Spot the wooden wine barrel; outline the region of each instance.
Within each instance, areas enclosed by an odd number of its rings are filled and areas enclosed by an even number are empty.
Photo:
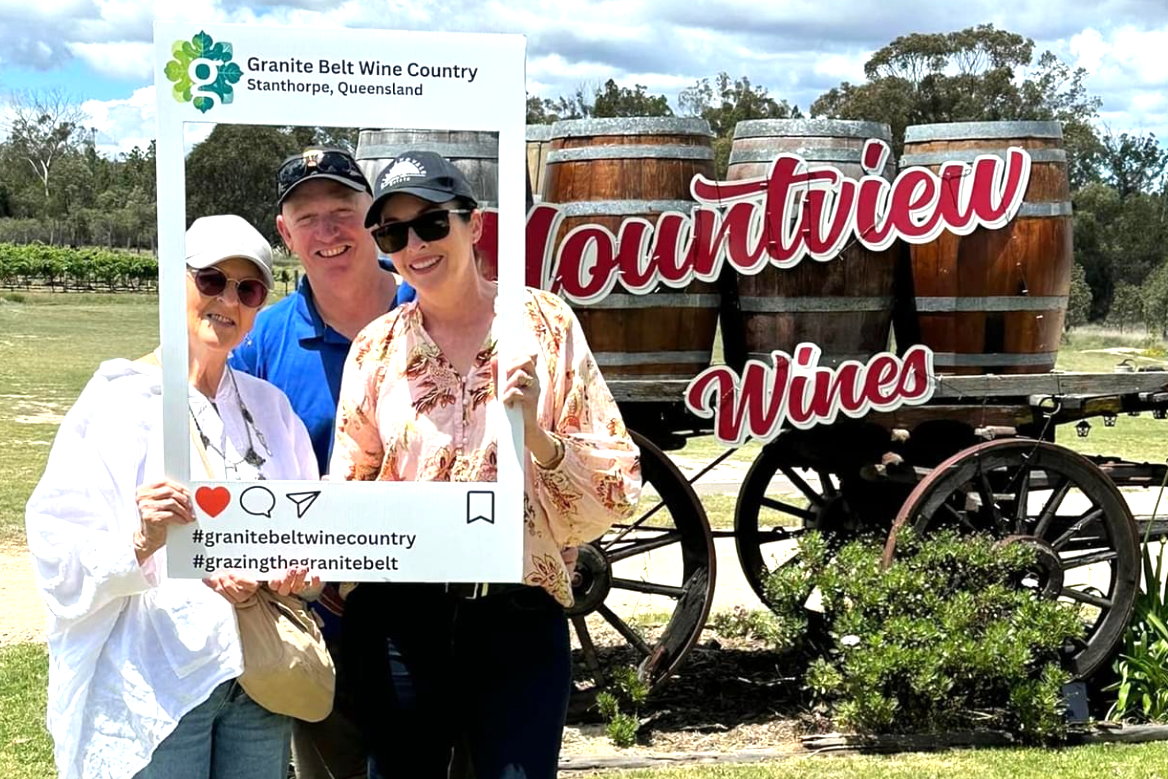
[[[560,121],[553,125],[544,186],[545,202],[560,204],[565,217],[555,240],[557,250],[569,230],[583,224],[599,224],[617,234],[624,219],[642,217],[653,223],[665,209],[688,213],[693,204],[689,184],[696,174],[714,177],[712,135],[705,119],[633,118]],[[573,305],[599,365],[607,378],[644,379],[690,379],[710,365],[716,331],[720,297],[714,284],[694,282],[681,289],[662,288],[644,295],[631,294],[618,284],[609,296],[591,305]]]
[[[496,207],[498,199],[498,139],[495,133],[471,131],[377,129],[365,129],[359,133],[356,158],[369,182],[374,186],[376,177],[390,160],[405,151],[431,151],[442,155],[462,171],[479,197],[480,207]]]
[[[551,134],[552,125],[527,125],[526,130],[526,150],[529,175],[535,202],[539,202],[542,198],[547,162],[547,156],[550,150]]]
[[[987,122],[908,126],[901,166],[927,166],[935,170],[946,161],[961,160],[970,162],[983,153],[1003,156],[1010,145],[1028,149],[1033,165],[1023,205],[1012,223],[999,230],[978,229],[964,237],[946,231],[932,243],[910,247],[916,316],[920,341],[935,351],[935,369],[942,374],[1004,374],[1048,372],[1055,366],[1067,306],[1073,265],[1071,202],[1061,126],[1058,122]]]
[[[875,253],[854,242],[833,260],[822,262],[806,259],[788,270],[768,266],[756,275],[738,275],[737,284],[746,354],[768,362],[772,350],[781,349],[789,354],[801,342],[812,342],[822,347],[821,365],[835,365],[846,359],[863,361],[888,347],[891,328],[897,248]],[[859,163],[865,141],[873,137],[891,143],[891,131],[887,124],[860,121],[798,120],[747,120],[737,123],[729,161],[728,180],[739,180],[766,176],[779,153],[797,153],[810,163],[832,165],[853,179],[865,175]],[[895,164],[890,161],[884,173],[890,180],[895,174]]]

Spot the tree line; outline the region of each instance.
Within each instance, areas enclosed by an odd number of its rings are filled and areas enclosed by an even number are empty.
[[[570,95],[527,97],[527,124],[545,124],[561,119],[638,116],[698,116],[708,121],[713,132],[717,173],[725,173],[735,126],[744,120],[813,117],[868,120],[889,124],[899,154],[907,126],[937,122],[1042,120],[1062,122],[1074,213],[1075,272],[1069,324],[1109,319],[1126,324],[1133,316],[1168,332],[1168,151],[1153,134],[1113,133],[1100,122],[1101,101],[1085,88],[1086,70],[1071,67],[1051,52],[1036,53],[1033,40],[989,24],[953,32],[904,35],[875,52],[865,64],[863,82],[843,82],[823,93],[804,110],[744,76],[735,78],[726,73],[699,79],[679,93],[675,102],[640,85],[620,86],[612,78],[600,85],[580,85]],[[74,105],[57,97],[17,100],[7,138],[0,149],[0,241],[153,249],[155,242],[154,144],[111,159],[97,153]],[[309,143],[330,143],[355,150],[358,132],[350,129],[219,125],[188,153],[186,171],[188,222],[202,214],[230,212],[246,217],[278,245],[274,227],[275,171],[281,161]]]

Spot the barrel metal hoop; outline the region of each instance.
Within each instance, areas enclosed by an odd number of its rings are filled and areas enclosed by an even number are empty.
[[[708,121],[699,118],[659,117],[627,117],[625,118],[613,118],[566,120],[554,122],[551,127],[551,139],[560,138],[635,135],[689,135],[713,138]]]
[[[567,162],[613,159],[671,159],[707,161],[715,159],[712,148],[700,146],[652,145],[619,145],[617,146],[602,146],[561,149],[550,152],[547,159],[548,164]]]
[[[974,312],[1053,311],[1064,310],[1068,303],[1068,296],[997,296],[973,297],[918,296],[916,300],[916,311],[921,312],[939,313]]]
[[[1073,215],[1073,205],[1071,201],[1060,201],[1058,202],[1037,202],[1033,203],[1023,202],[1017,213],[1017,217],[1044,218],[1068,217]]]
[[[594,356],[599,366],[627,366],[651,364],[692,364],[705,366],[710,364],[713,352],[707,351],[664,351],[642,352],[595,352]]]
[[[861,352],[837,352],[833,351],[821,353],[817,364],[821,366],[832,366],[837,365],[847,360],[866,363],[880,350]],[[772,352],[749,351],[747,357],[754,359],[769,364],[773,362]]]
[[[527,125],[525,137],[527,141],[550,141],[552,126],[548,124],[542,124],[540,125]]]
[[[837,313],[886,311],[891,310],[893,302],[892,297],[780,297],[749,296],[740,294],[740,307],[744,313]]]
[[[1022,138],[1059,139],[1063,137],[1061,123],[1045,121],[1009,121],[1005,122],[963,122],[916,125],[907,127],[905,133],[905,143],[940,141],[961,141],[966,140]]]
[[[434,152],[446,158],[479,159],[498,160],[498,143],[495,139],[488,143],[460,143],[427,141],[423,140],[411,143],[375,144],[364,146],[359,149],[358,160],[383,159],[387,161],[405,153],[427,151]]]
[[[688,215],[696,204],[692,201],[678,200],[607,200],[603,201],[581,201],[556,204],[563,217],[622,216],[648,215],[669,211],[677,211]]]
[[[1053,365],[1057,357],[1057,352],[1023,353],[994,353],[972,354],[945,352],[933,352],[933,359],[935,367],[1013,367],[1022,366]]]
[[[576,308],[586,310],[679,308],[702,309],[717,309],[721,302],[721,296],[716,294],[654,293],[645,294],[610,294],[596,303],[584,304],[572,304]]]
[[[748,120],[737,122],[735,129],[734,138],[780,137],[826,137],[878,139],[891,143],[892,135],[889,125],[882,123],[865,121],[819,119],[771,119],[767,120]]]
[[[905,154],[900,159],[900,167],[941,165],[948,162],[961,162],[973,164],[979,156],[986,156],[990,155],[1005,159],[1008,150],[1004,148],[987,148],[983,149],[971,149],[935,152]],[[1065,149],[1031,149],[1027,151],[1033,163],[1065,163],[1067,159]]]
[[[790,149],[740,149],[732,150],[729,159],[729,164],[765,162],[771,162],[780,154],[793,154],[812,162],[832,162],[858,164],[861,162],[862,152],[856,149],[841,149],[801,147]]]

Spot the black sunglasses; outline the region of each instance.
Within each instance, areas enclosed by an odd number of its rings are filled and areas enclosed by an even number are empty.
[[[384,223],[372,229],[373,238],[382,252],[392,254],[404,249],[408,243],[408,232],[411,228],[421,241],[435,241],[446,237],[450,231],[450,214],[464,215],[472,213],[469,209],[436,209],[423,213],[412,220]]]
[[[193,277],[196,287],[201,294],[208,297],[216,297],[222,295],[230,282],[235,285],[238,299],[241,304],[249,308],[258,309],[264,304],[269,291],[265,283],[261,280],[252,278],[240,280],[228,278],[224,272],[214,267],[210,267],[196,270],[188,269]]]
[[[360,184],[362,188],[371,193],[368,183],[356,161],[348,154],[342,151],[321,150],[308,152],[290,157],[282,164],[277,173],[278,193],[278,200],[282,200],[288,190],[305,178],[318,174],[325,174],[339,176]]]

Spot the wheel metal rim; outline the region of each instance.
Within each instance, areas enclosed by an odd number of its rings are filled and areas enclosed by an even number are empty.
[[[1070,546],[1075,534],[1097,523],[1102,525],[1112,550],[1065,558],[1075,564],[1065,570],[1113,562],[1109,591],[1099,596],[1085,590],[1072,591],[1065,584],[1059,595],[1105,611],[1092,625],[1080,651],[1065,659],[1069,671],[1078,679],[1088,678],[1108,662],[1122,641],[1134,607],[1139,577],[1139,550],[1137,525],[1122,494],[1106,474],[1087,458],[1056,444],[1027,439],[1011,439],[976,445],[951,456],[916,486],[899,513],[886,543],[883,559],[885,567],[894,561],[898,534],[908,525],[923,533],[933,518],[960,489],[978,478],[982,496],[989,487],[987,473],[1003,468],[1027,466],[1015,476],[1024,499],[1015,498],[1014,517],[1003,517],[1011,527],[1000,534],[1006,537],[1021,535],[1051,546],[1056,552]],[[1046,479],[1053,470],[1057,475],[1056,484],[1028,533],[1016,533],[1018,522],[1030,522],[1028,503],[1030,482],[1035,472],[1041,472]],[[1059,507],[1073,488],[1091,501],[1092,507],[1078,517],[1059,517]],[[982,506],[992,503],[990,514],[996,518],[1000,512],[995,495],[980,498]],[[1063,530],[1052,542],[1045,539],[1048,531]],[[1066,530],[1061,521],[1074,520]]]

